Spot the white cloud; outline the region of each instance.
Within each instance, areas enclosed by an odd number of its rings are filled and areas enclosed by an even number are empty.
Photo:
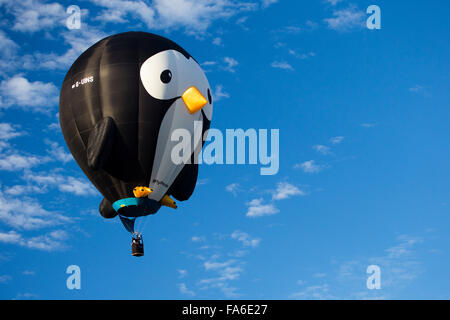
[[[30,168],[43,163],[47,161],[46,159],[41,157],[15,154],[11,154],[9,155],[0,155],[0,170],[12,171],[16,171]]]
[[[23,230],[21,229],[27,230],[38,229],[70,222],[69,218],[58,213],[48,211],[42,207],[40,203],[33,199],[23,195],[19,198],[9,196],[4,194],[4,192],[0,191],[0,221],[16,229]]]
[[[106,8],[95,18],[104,22],[121,23],[125,23],[130,22],[126,19],[128,15],[141,21],[145,23],[147,27],[152,28],[156,25],[155,16],[155,10],[149,5],[143,1],[114,0],[91,0],[94,4]]]
[[[11,147],[9,143],[4,141],[1,141],[0,139],[0,152],[4,151],[5,149],[9,149]]]
[[[33,293],[26,292],[24,293],[18,293],[16,297],[13,300],[32,299],[37,299],[39,296]]]
[[[200,64],[202,66],[212,66],[217,64],[217,62],[215,61],[206,61]]]
[[[49,53],[45,53],[37,52],[32,55],[25,55],[23,58],[23,68],[30,70],[42,69],[51,70],[66,70],[78,57],[78,56],[88,48],[106,36],[106,34],[94,27],[88,27],[76,30],[65,31],[61,33],[64,41],[69,47],[63,54]]]
[[[323,145],[315,145],[314,144],[313,149],[319,153],[323,154],[324,155],[328,155],[332,153],[330,147]]]
[[[249,11],[257,9],[256,4],[247,2],[240,2],[228,0],[173,0],[169,1],[159,0],[154,0],[152,4],[148,4],[142,1],[114,0],[92,0],[95,4],[105,8],[97,18],[105,22],[124,23],[128,22],[128,15],[141,21],[150,29],[160,29],[183,28],[190,34],[203,34],[215,20],[228,18],[242,12]]]
[[[19,46],[11,39],[6,35],[6,33],[0,30],[0,54],[6,58],[9,58],[15,54],[19,48]]]
[[[59,132],[61,130],[59,122],[55,122],[50,124],[49,123],[48,128],[50,130]]]
[[[248,209],[247,213],[246,214],[247,217],[257,217],[276,214],[280,212],[279,211],[273,204],[263,204],[264,200],[261,198],[257,199],[254,199],[247,203]]]
[[[415,84],[417,85],[415,85],[412,87],[411,87],[408,89],[410,92],[417,93],[421,91],[423,91],[423,87],[419,85]]]
[[[332,5],[333,6],[334,6],[340,2],[344,1],[342,0],[324,0],[325,2]]]
[[[228,98],[230,97],[228,93],[223,90],[223,86],[221,85],[216,85],[213,95],[213,102],[216,102],[224,98]]]
[[[232,184],[228,185],[225,187],[226,191],[231,192],[235,197],[240,190],[240,186],[239,183],[230,183]]]
[[[213,39],[212,43],[217,46],[221,46],[223,45],[222,40],[220,37],[217,37]]]
[[[219,288],[223,292],[226,297],[237,297],[236,288],[228,286],[229,281],[236,280],[239,278],[243,270],[240,265],[242,263],[237,260],[232,259],[227,261],[221,262],[217,262],[213,260],[204,262],[204,267],[206,271],[211,271],[216,273],[217,277],[201,279],[198,283],[203,289],[208,288]]]
[[[303,53],[299,53],[294,50],[290,49],[288,50],[289,54],[299,59],[304,60],[308,59],[309,58],[314,57],[317,55],[313,52]]]
[[[63,243],[68,239],[68,234],[62,230],[55,230],[43,235],[27,238],[25,238],[20,234],[14,231],[10,231],[7,233],[0,232],[0,242],[19,245],[30,249],[34,249],[46,251],[52,251],[64,249],[67,246]],[[30,270],[23,273],[29,275],[34,273],[30,273]]]
[[[210,181],[208,178],[203,178],[205,179],[201,179],[197,180],[197,185],[199,186],[208,184]]]
[[[61,4],[55,2],[49,3],[37,0],[24,0],[20,1],[4,0],[0,5],[5,6],[8,12],[14,16],[14,23],[12,27],[13,31],[28,32],[35,32],[41,30],[48,30],[55,27],[64,25],[67,18],[67,15],[64,8]]]
[[[344,136],[338,136],[330,138],[330,142],[335,145],[338,144],[339,144],[344,140]]]
[[[12,278],[11,276],[7,275],[1,275],[0,278],[0,283],[5,283],[11,280]]]
[[[275,61],[271,63],[271,65],[273,68],[277,68],[285,70],[294,70],[292,66],[288,63],[283,61]]]
[[[354,28],[360,28],[364,27],[364,23],[365,13],[354,6],[351,6],[345,9],[335,10],[333,12],[333,17],[331,18],[324,19],[328,26],[328,28],[338,31],[348,31]]]
[[[64,249],[65,247],[64,241],[68,240],[68,235],[65,231],[61,230],[57,230],[49,233],[48,234],[30,238],[25,241],[25,246],[32,249],[36,249],[46,251],[51,251]]]
[[[265,8],[266,8],[272,4],[276,3],[279,1],[277,0],[262,0],[262,7]]]
[[[0,91],[1,95],[0,100],[0,108],[8,108],[14,106],[22,107],[22,109],[40,112],[44,112],[48,111],[58,103],[58,90],[53,83],[46,83],[39,81],[32,82],[20,75],[13,76],[15,77],[4,80],[0,83]]]
[[[182,283],[178,284],[178,285],[180,293],[191,296],[195,296],[195,292],[191,290],[188,289],[185,283]]]
[[[0,242],[7,243],[17,243],[21,241],[22,241],[22,236],[18,233],[15,231],[10,231],[7,233],[0,232]]]
[[[279,200],[286,199],[292,196],[296,196],[298,195],[302,196],[306,195],[306,193],[295,186],[286,182],[281,182],[277,184],[277,188],[272,197],[273,200]]]
[[[251,249],[257,246],[261,240],[256,238],[251,237],[245,233],[237,230],[230,234],[219,234],[215,233],[209,237],[211,240],[224,241],[217,245],[213,244],[205,247],[196,247],[196,250],[201,250],[199,254],[193,254],[185,253],[189,257],[194,257],[201,262],[202,269],[190,273],[192,277],[202,274],[202,270],[206,275],[201,275],[201,278],[196,280],[196,285],[201,290],[220,290],[226,298],[239,297],[238,289],[230,284],[238,279],[244,271],[243,267],[246,263],[243,259]],[[180,277],[184,277],[186,272],[184,270],[179,271]],[[235,241],[240,241],[243,245],[236,247]],[[230,246],[235,249],[229,250]],[[228,258],[220,258],[222,257],[230,257]],[[220,251],[225,249],[225,252]]]
[[[260,238],[251,238],[249,234],[248,233],[237,230],[236,230],[231,234],[231,238],[236,240],[240,242],[245,246],[255,247],[258,246],[261,240]]]
[[[0,140],[8,140],[17,137],[22,136],[26,133],[24,132],[17,131],[18,126],[15,126],[9,123],[0,123]]]
[[[302,30],[302,28],[298,26],[294,25],[288,25],[273,31],[273,32],[277,33],[294,34],[299,34]]]
[[[289,296],[292,298],[309,299],[337,299],[334,292],[339,292],[348,299],[398,299],[394,294],[405,291],[405,287],[420,276],[423,271],[423,264],[419,258],[418,253],[418,246],[424,242],[423,238],[406,235],[401,235],[397,237],[395,244],[387,248],[380,256],[371,258],[360,258],[342,262],[333,259],[331,263],[333,269],[327,272],[322,272],[314,273],[312,277],[323,283],[307,286]],[[365,285],[369,274],[366,273],[367,267],[371,265],[376,265],[380,267],[381,273],[381,290],[361,290],[361,285]],[[325,276],[328,283],[324,283]],[[349,291],[343,293],[343,289]],[[306,284],[302,281],[300,285]],[[331,288],[334,289],[332,294]],[[381,291],[383,295],[379,295]]]
[[[4,192],[6,194],[14,196],[17,196],[25,194],[35,194],[44,193],[46,192],[45,188],[39,186],[29,185],[15,185],[11,187],[5,187]]]
[[[49,140],[45,140],[45,143],[50,146],[50,149],[47,149],[47,151],[53,158],[53,159],[61,161],[61,162],[66,163],[72,160],[74,160],[73,159],[72,155],[64,150],[64,147],[60,146],[57,142],[54,142]]]
[[[233,58],[230,57],[226,57],[223,59],[226,65],[224,68],[226,70],[233,73],[235,72],[235,67],[240,63]]]
[[[299,164],[297,164],[293,167],[302,169],[305,173],[316,173],[320,172],[323,168],[323,166],[316,164],[314,160],[310,160]]]
[[[179,278],[182,278],[186,276],[188,272],[186,272],[188,271],[184,269],[180,269],[178,270]]]
[[[201,242],[205,241],[205,237],[201,236],[193,236],[192,238],[191,236],[191,241],[194,242]]]
[[[35,275],[35,272],[30,270],[25,270],[21,273],[24,275],[26,275],[30,276]]]
[[[294,293],[290,295],[290,298],[297,299],[306,299],[323,300],[336,299],[336,297],[335,297],[329,293],[329,285],[327,284],[323,284],[321,285],[317,285],[309,286],[298,292]]]
[[[71,194],[82,196],[97,195],[98,193],[96,190],[87,180],[70,176],[66,176],[59,174],[53,173],[47,174],[43,174],[27,172],[24,176],[24,180],[28,182],[35,182],[38,186],[46,188],[50,186],[55,187],[62,192],[73,193]]]
[[[206,261],[204,263],[204,267],[206,270],[221,269],[222,269],[229,266],[235,262],[235,260],[229,260],[224,262]]]

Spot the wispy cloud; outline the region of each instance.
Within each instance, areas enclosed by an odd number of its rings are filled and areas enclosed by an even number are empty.
[[[364,23],[365,13],[357,8],[357,7],[352,5],[347,8],[343,9],[335,10],[333,12],[333,17],[324,19],[327,25],[330,29],[342,32],[348,31],[357,28],[364,28]]]
[[[48,158],[31,155],[27,155],[13,154],[5,155],[1,154],[0,157],[0,170],[11,171],[17,171],[30,168],[46,162],[48,162]]]
[[[86,26],[86,27],[78,30],[62,31],[61,35],[63,39],[63,43],[68,47],[62,54],[52,53],[35,52],[31,55],[25,55],[21,60],[24,68],[28,70],[37,70],[41,69],[48,70],[66,70],[76,59],[79,55],[89,47],[106,36],[107,35],[97,28],[90,26]]]
[[[333,6],[334,6],[343,1],[344,0],[324,0],[324,2],[329,4]]]
[[[223,46],[222,38],[218,37],[217,37],[213,39],[212,43],[217,46]]]
[[[330,143],[332,143],[334,145],[340,144],[344,139],[344,136],[337,136],[330,138]]]
[[[262,0],[262,4],[261,4],[263,8],[266,8],[273,4],[278,2],[278,0]]]
[[[264,204],[264,199],[262,198],[257,198],[259,199],[254,199],[247,203],[248,209],[246,215],[248,217],[258,217],[276,214],[280,212],[279,211],[274,205],[270,203],[268,204]]]
[[[182,283],[178,284],[178,287],[181,294],[192,296],[195,296],[195,292],[187,288],[186,284],[185,283]]]
[[[19,48],[18,44],[8,37],[4,31],[0,30],[0,54],[5,58],[11,57],[11,56],[15,55],[15,54]]]
[[[239,183],[231,183],[225,187],[226,191],[232,193],[235,197],[240,190],[241,192],[241,188]]]
[[[323,145],[314,145],[313,148],[316,151],[321,154],[326,155],[332,154],[331,149],[330,147]]]
[[[424,90],[425,89],[421,86],[417,84],[413,86],[408,89],[409,91],[414,93],[418,93]]]
[[[244,268],[246,263],[245,257],[250,251],[258,246],[262,240],[258,238],[250,236],[247,232],[240,230],[235,230],[230,234],[214,234],[207,237],[209,242],[205,247],[196,248],[196,250],[201,250],[201,253],[187,254],[188,257],[195,258],[201,262],[200,269],[190,273],[190,278],[197,276],[197,280],[195,280],[196,290],[218,290],[227,298],[235,298],[240,296],[237,287],[232,285],[235,281],[239,279],[244,272]],[[188,271],[184,269],[179,269],[179,277],[186,279],[183,283],[187,283],[187,277]],[[238,248],[235,247],[238,243]]]
[[[311,173],[309,174],[316,173],[317,173],[323,170],[324,166],[322,165],[316,164],[315,160],[309,160],[302,163],[297,164],[293,167],[296,169],[299,168],[305,172],[306,173]]]
[[[240,242],[245,246],[254,247],[258,246],[261,241],[261,239],[259,238],[251,238],[249,234],[248,233],[237,230],[236,230],[231,234],[231,238],[236,240]]]
[[[32,276],[36,274],[35,271],[28,270],[24,270],[22,273],[23,275]]]
[[[0,140],[10,140],[10,139],[25,135],[27,133],[20,131],[18,131],[19,126],[10,124],[11,123],[0,123]]]
[[[215,89],[213,93],[213,101],[217,102],[225,98],[229,98],[230,97],[228,93],[224,91],[223,86],[221,85],[216,85]]]
[[[71,154],[65,151],[64,147],[60,146],[57,142],[51,141],[47,139],[45,142],[48,146],[49,144],[50,149],[47,149],[48,154],[54,158],[52,159],[58,160],[64,163],[66,163],[72,160],[73,160],[73,158]]]
[[[326,300],[335,299],[337,298],[330,294],[330,289],[328,284],[324,284],[320,285],[314,285],[303,288],[301,290],[290,295],[290,298],[294,299],[317,300]]]
[[[78,178],[55,173],[41,173],[25,172],[24,177],[23,175],[24,180],[30,183],[35,183],[41,188],[55,187],[60,191],[70,193],[75,195],[82,196],[97,195],[98,193],[96,189],[84,178]]]
[[[233,259],[221,262],[216,261],[213,259],[204,262],[203,266],[206,271],[214,272],[216,276],[208,278],[201,279],[198,283],[203,289],[212,288],[216,288],[220,289],[227,298],[234,297],[238,297],[237,288],[229,286],[229,281],[237,280],[240,276],[243,271],[240,261]]]
[[[60,230],[54,230],[54,231],[41,235],[33,237],[26,238],[21,235],[15,231],[10,231],[6,233],[0,231],[0,242],[22,246],[31,249],[35,249],[45,251],[52,251],[65,249],[66,247],[65,241],[68,239],[68,235],[66,231]]]
[[[281,182],[277,184],[277,187],[275,191],[272,196],[273,201],[274,200],[281,200],[286,199],[293,196],[302,196],[306,195],[306,193],[295,186],[289,183],[285,182]]]
[[[25,110],[40,112],[47,112],[53,108],[58,102],[58,90],[53,83],[46,83],[39,81],[30,82],[29,80],[20,75],[15,75],[14,77],[4,80],[0,84],[0,91],[1,95],[0,104],[0,108],[4,109],[14,107],[18,107]]]
[[[7,275],[0,275],[0,284],[6,283],[10,281],[12,278],[11,276]]]
[[[305,60],[312,57],[314,57],[317,55],[313,52],[304,53],[300,53],[292,49],[289,49],[288,53],[296,58],[303,60]]]
[[[192,236],[191,239],[192,242],[201,242],[205,241],[205,237],[203,236]]]
[[[284,70],[289,70],[293,71],[294,69],[290,64],[284,61],[275,61],[271,63],[271,66],[274,68],[276,68]]]
[[[92,0],[95,4],[104,8],[96,18],[106,23],[127,23],[131,17],[143,22],[148,29],[172,29],[183,28],[189,34],[203,34],[215,20],[226,19],[243,12],[256,10],[258,7],[255,3],[249,2],[237,2],[229,0],[177,0],[172,1],[156,0],[151,3],[141,2],[135,2],[124,0]]]
[[[318,282],[305,287],[305,281],[298,283],[303,287],[299,290],[289,296],[292,298],[307,299],[337,299],[341,297],[348,299],[396,299],[396,292],[402,290],[413,282],[423,271],[423,265],[417,254],[419,247],[423,242],[424,238],[407,235],[400,235],[395,240],[395,244],[384,250],[381,255],[374,257],[358,257],[347,261],[341,262],[334,260],[331,263],[332,268],[327,272],[314,273],[312,276],[314,282]],[[364,290],[369,274],[365,273],[369,265],[376,265],[380,267],[381,273],[381,286],[382,290]]]
[[[47,234],[34,237],[25,240],[25,246],[32,249],[36,249],[46,251],[50,251],[61,250],[66,248],[65,242],[68,238],[68,234],[62,230],[56,230]]]
[[[43,208],[40,203],[36,200],[22,195],[18,198],[6,195],[0,190],[0,221],[16,229],[23,230],[29,230],[58,225],[70,222],[70,218],[56,212],[51,212]]]
[[[236,71],[235,68],[239,63],[238,62],[238,61],[233,58],[229,57],[225,57],[223,60],[225,63],[224,69],[227,71],[234,73]]]
[[[178,270],[179,278],[184,278],[188,273],[188,271],[184,269],[180,269]]]
[[[63,6],[56,2],[49,3],[47,2],[36,0],[30,0],[18,1],[6,0],[1,3],[6,9],[10,13],[14,16],[12,28],[15,31],[32,33],[41,30],[48,30],[57,26],[62,26],[67,18],[67,15]]]

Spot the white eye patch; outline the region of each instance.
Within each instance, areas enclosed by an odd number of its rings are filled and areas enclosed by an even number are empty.
[[[197,63],[191,58],[187,59],[183,54],[175,50],[166,50],[148,58],[142,65],[140,69],[140,77],[143,85],[147,92],[153,97],[162,100],[166,100],[180,97],[189,87],[194,86],[208,99],[209,83],[203,71]],[[208,119],[211,120],[212,114],[212,105],[209,103],[202,109]]]

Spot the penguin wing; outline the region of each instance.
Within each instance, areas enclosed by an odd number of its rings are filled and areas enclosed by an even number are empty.
[[[99,208],[100,214],[101,214],[103,218],[108,219],[115,218],[113,217],[117,216],[117,212],[114,209],[109,201],[105,198],[104,197],[100,204]]]
[[[97,123],[91,132],[88,139],[87,152],[87,160],[88,166],[92,169],[96,170],[103,167],[103,166],[110,155],[113,147],[117,129],[113,119],[110,117],[105,117]]]

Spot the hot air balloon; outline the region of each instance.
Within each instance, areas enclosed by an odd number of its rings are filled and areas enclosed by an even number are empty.
[[[153,34],[142,32],[127,32],[110,36],[98,42],[86,50],[73,64],[67,73],[61,88],[59,114],[61,129],[69,150],[84,173],[103,196],[99,209],[101,215],[108,219],[118,216],[127,230],[133,234],[133,255],[143,255],[142,239],[134,230],[136,218],[154,214],[163,206],[177,208],[174,200],[187,201],[194,191],[198,174],[198,166],[194,160],[196,153],[203,145],[203,140],[193,141],[192,154],[188,155],[190,161],[174,162],[171,158],[171,151],[178,141],[172,141],[171,136],[175,129],[185,129],[194,136],[194,123],[200,123],[202,136],[209,129],[213,111],[211,91],[207,78],[198,63],[181,47],[169,39]]]

